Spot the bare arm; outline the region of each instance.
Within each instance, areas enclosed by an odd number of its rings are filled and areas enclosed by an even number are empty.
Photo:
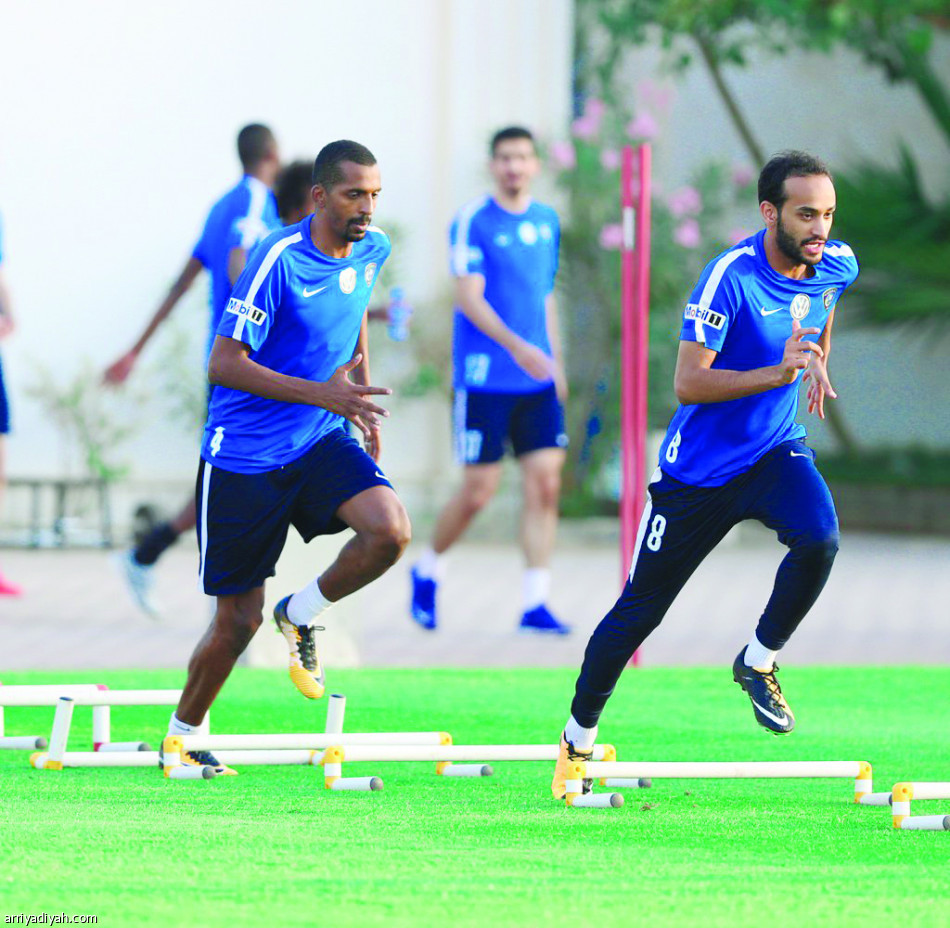
[[[7,337],[14,331],[15,323],[12,308],[12,303],[2,268],[0,268],[0,339]]]
[[[192,256],[188,260],[178,277],[148,323],[145,329],[131,349],[111,365],[104,374],[104,382],[111,384],[121,384],[127,379],[139,355],[160,325],[191,286],[203,268],[202,262]]]
[[[782,360],[779,364],[746,371],[739,371],[711,368],[717,352],[698,342],[681,341],[677,360],[674,387],[678,400],[685,405],[723,402],[756,394],[793,383],[808,364],[811,355],[821,358],[823,350],[819,343],[803,341],[803,336],[820,333],[817,328],[801,328],[797,321],[793,320],[793,333],[786,342]]]
[[[518,365],[536,380],[546,380],[555,376],[555,365],[552,359],[540,349],[519,336],[506,325],[484,297],[485,279],[478,273],[456,278],[456,304],[469,321],[490,338],[506,349]]]
[[[553,290],[545,298],[546,327],[550,346],[555,364],[554,378],[558,397],[562,403],[568,398],[568,387],[564,362],[557,303]]]
[[[238,246],[231,249],[228,255],[227,273],[232,288],[245,268],[247,257],[247,251],[242,247]]]
[[[807,413],[817,412],[820,419],[825,419],[824,402],[826,397],[837,398],[837,394],[831,385],[827,369],[828,357],[830,353],[831,338],[835,309],[832,308],[818,342],[822,349],[822,356],[813,356],[802,379],[809,380],[807,392]]]
[[[364,398],[370,395],[390,395],[391,389],[354,383],[348,375],[361,364],[362,356],[358,353],[347,363],[339,367],[327,382],[312,381],[283,374],[265,367],[250,359],[248,345],[226,336],[218,335],[214,342],[208,366],[208,377],[211,384],[227,387],[277,401],[317,406],[344,417],[354,423],[369,441],[374,430],[379,428],[379,416],[388,416],[388,412]]]

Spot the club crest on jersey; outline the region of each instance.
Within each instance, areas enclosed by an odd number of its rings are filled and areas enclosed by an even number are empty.
[[[345,294],[349,294],[354,291],[356,284],[357,277],[355,268],[351,267],[342,269],[339,275],[339,284],[341,291]]]
[[[371,286],[377,269],[377,265],[375,262],[367,265],[364,272],[365,281],[367,286]]]
[[[825,309],[828,310],[833,304],[838,292],[838,288],[834,287],[825,290],[822,294],[822,301]]]
[[[255,325],[261,325],[266,319],[266,314],[264,310],[247,303],[240,299],[232,297],[230,298],[226,308],[226,312],[245,318],[249,322]]]
[[[520,239],[526,245],[533,245],[537,243],[538,239],[538,231],[536,226],[527,220],[519,224],[517,231]]]
[[[538,228],[540,236],[544,241],[551,241],[553,237],[553,233],[551,225],[543,222]]]
[[[809,313],[810,307],[810,297],[805,294],[797,294],[792,300],[789,308],[792,318],[799,321],[803,319]]]
[[[725,315],[712,310],[708,307],[703,307],[698,304],[687,304],[684,315],[684,319],[688,321],[697,321],[712,328],[719,330],[723,328],[725,321]]]

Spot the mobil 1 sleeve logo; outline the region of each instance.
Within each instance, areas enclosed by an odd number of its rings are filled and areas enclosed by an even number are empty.
[[[225,311],[240,317],[244,317],[247,321],[256,325],[262,324],[266,320],[266,315],[265,311],[246,302],[240,299],[232,297],[230,298]]]

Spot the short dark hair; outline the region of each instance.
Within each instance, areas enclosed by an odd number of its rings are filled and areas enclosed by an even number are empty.
[[[237,138],[238,155],[243,167],[247,170],[252,169],[268,156],[275,142],[275,138],[272,132],[267,126],[260,124],[250,124],[243,127],[240,131]]]
[[[325,190],[329,190],[344,179],[343,171],[340,166],[343,162],[352,162],[360,165],[371,166],[377,163],[376,159],[370,150],[361,144],[350,140],[339,140],[327,144],[319,153],[313,165],[312,178],[312,184],[322,186]]]
[[[508,140],[525,139],[531,142],[533,148],[536,148],[534,137],[530,130],[521,126],[510,126],[499,130],[493,135],[490,145],[490,153],[494,157],[497,148],[500,143]]]
[[[787,198],[785,184],[786,178],[825,175],[831,180],[832,176],[828,166],[818,157],[806,152],[797,150],[787,150],[775,154],[762,169],[758,181],[758,201],[771,203],[780,211]]]
[[[275,186],[275,195],[279,217],[285,222],[287,217],[303,207],[310,199],[312,167],[309,161],[297,160],[284,167],[277,179]]]

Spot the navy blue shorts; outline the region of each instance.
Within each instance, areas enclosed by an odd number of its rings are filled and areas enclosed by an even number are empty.
[[[10,430],[10,426],[9,407],[3,377],[2,363],[0,363],[0,435],[7,434]]]
[[[457,461],[463,464],[482,464],[498,462],[503,456],[509,446],[515,457],[540,449],[567,446],[567,436],[564,429],[564,412],[554,385],[528,393],[515,393],[457,390],[455,395],[454,428]]]
[[[317,441],[303,456],[279,469],[257,474],[242,474],[223,470],[201,460],[197,479],[198,535],[201,583],[205,594],[217,596],[242,593],[259,587],[273,575],[291,524],[306,542],[317,536],[337,533],[349,527],[336,514],[341,505],[363,491],[376,486],[392,487],[390,482],[358,442],[341,429],[335,429]]]

